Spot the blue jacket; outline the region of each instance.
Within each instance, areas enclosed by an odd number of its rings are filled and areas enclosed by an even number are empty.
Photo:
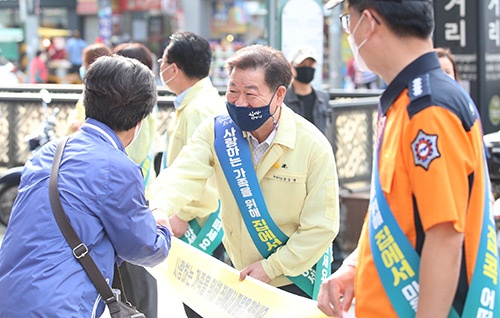
[[[88,119],[81,129],[70,137],[64,152],[60,169],[58,186],[62,205],[80,239],[89,247],[90,254],[107,280],[112,282],[114,261],[121,259],[143,266],[153,266],[166,259],[170,246],[170,231],[157,225],[146,203],[143,178],[138,165],[128,158],[118,137],[109,127],[95,120]],[[97,291],[79,262],[74,257],[54,218],[49,201],[48,184],[56,143],[50,143],[38,151],[32,160],[28,161],[24,168],[18,194],[0,252],[0,317],[99,317],[105,308]]]

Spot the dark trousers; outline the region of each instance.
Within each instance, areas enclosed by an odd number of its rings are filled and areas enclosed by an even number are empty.
[[[291,285],[287,285],[279,287],[278,288],[287,292],[303,297],[311,299],[311,296],[310,296],[295,284],[289,284]]]
[[[220,244],[214,251],[212,256],[217,259],[223,262],[225,261],[225,250],[223,246],[223,244]],[[184,307],[187,318],[203,318],[202,316],[197,313],[192,309],[184,303]]]
[[[145,268],[125,262],[124,261],[120,267],[120,271],[125,291],[124,291],[128,301],[133,305],[148,318],[158,318],[158,297],[157,284],[156,280]]]

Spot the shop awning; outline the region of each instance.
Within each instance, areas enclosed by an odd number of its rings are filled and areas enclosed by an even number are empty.
[[[98,4],[96,0],[77,0],[77,8],[76,10],[78,15],[97,15],[98,11]]]
[[[71,35],[71,33],[69,30],[63,29],[57,29],[51,28],[39,27],[38,30],[38,35],[42,37],[49,37],[47,38],[54,37],[67,37]]]
[[[24,40],[23,31],[22,29],[18,28],[0,28],[0,42],[14,42],[14,43],[18,42],[22,42]]]

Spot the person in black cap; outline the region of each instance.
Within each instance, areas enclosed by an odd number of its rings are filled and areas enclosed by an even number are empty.
[[[358,65],[377,73],[389,85],[380,99],[370,205],[357,248],[344,262],[340,269],[323,283],[318,298],[318,307],[327,314],[341,316],[350,307],[355,294],[356,317],[500,317],[500,296],[495,229],[490,209],[488,172],[485,163],[481,124],[476,107],[465,91],[442,70],[431,37],[434,27],[433,6],[431,0],[349,0],[347,12],[341,15],[341,22]],[[333,0],[326,5],[331,7],[343,1]]]
[[[317,58],[315,50],[311,46],[305,45],[301,45],[293,48],[288,56],[288,59],[292,67],[292,73],[294,78],[285,96],[284,103],[298,114],[302,116],[312,123],[325,134],[327,127],[331,123],[329,107],[328,108],[329,98],[329,94],[321,90],[316,90],[311,84],[314,78],[317,62]]]

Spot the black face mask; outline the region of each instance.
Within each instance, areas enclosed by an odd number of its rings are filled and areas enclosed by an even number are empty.
[[[314,78],[315,70],[315,68],[311,67],[295,67],[295,69],[297,73],[296,80],[302,83],[306,83],[307,84],[311,82]]]

